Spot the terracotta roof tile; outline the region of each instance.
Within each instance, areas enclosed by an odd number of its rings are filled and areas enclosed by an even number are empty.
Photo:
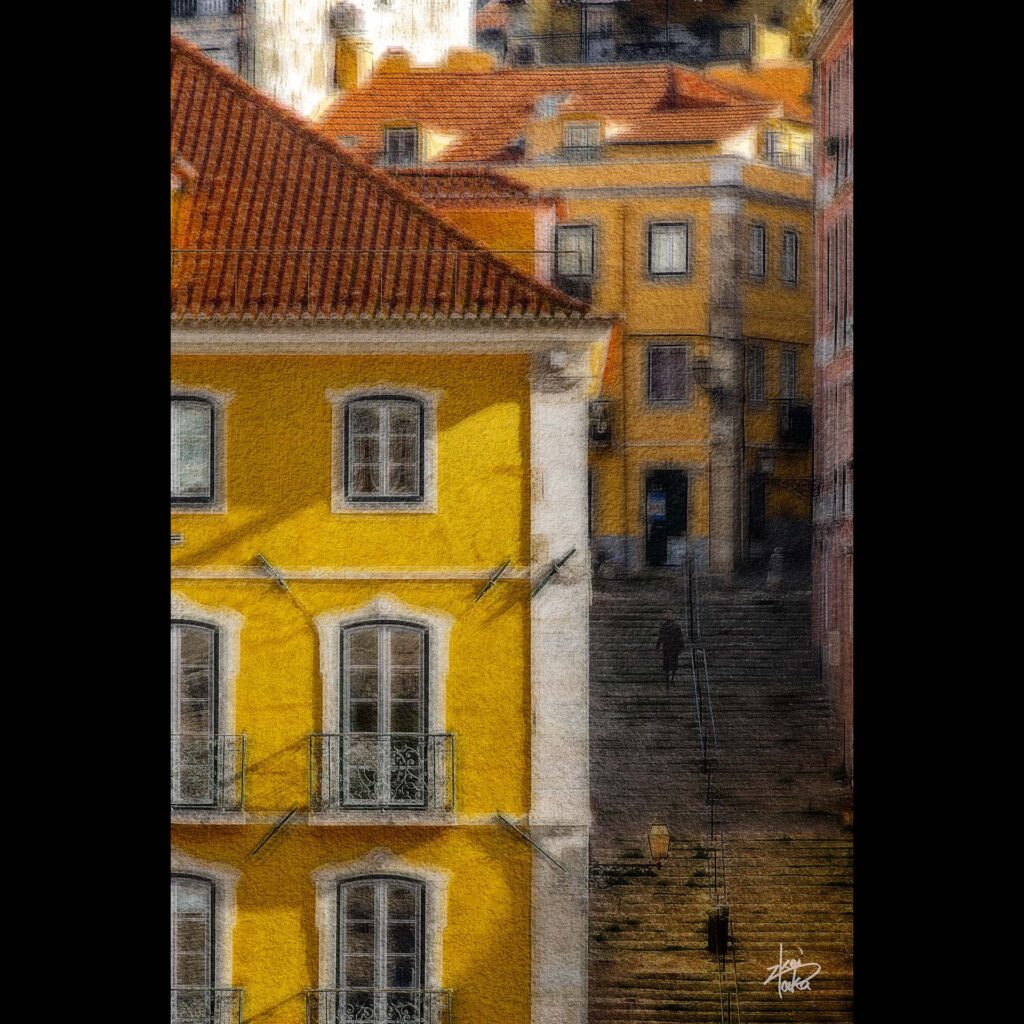
[[[670,64],[557,67],[503,68],[491,71],[459,72],[422,68],[378,72],[359,88],[337,99],[319,119],[319,128],[328,138],[355,137],[355,151],[371,161],[379,156],[382,145],[381,123],[386,119],[407,119],[454,139],[439,156],[446,162],[511,162],[519,158],[511,146],[523,134],[541,96],[556,94],[566,95],[566,110],[584,111],[628,126],[663,111],[712,110],[735,106],[751,108],[751,96],[696,72]]]
[[[555,198],[536,194],[523,184],[501,174],[482,168],[460,168],[405,167],[388,169],[404,188],[429,204],[438,206],[497,203],[503,206],[523,206],[556,205]]]
[[[176,320],[383,317],[582,317],[586,305],[532,279],[473,242],[395,181],[319,134],[309,122],[261,94],[178,37],[171,37],[171,153],[174,172],[187,166],[195,175],[178,237],[187,239],[188,251],[176,253],[172,262],[172,318]]]

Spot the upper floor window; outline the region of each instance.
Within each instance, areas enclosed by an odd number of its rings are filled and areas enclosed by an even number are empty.
[[[747,390],[747,400],[749,405],[753,407],[763,406],[765,399],[765,349],[761,346],[749,346],[746,350]]]
[[[653,402],[664,402],[685,403],[689,401],[690,394],[689,379],[689,354],[687,346],[659,345],[650,347],[648,351],[648,399]]]
[[[412,1021],[419,1022],[445,1020],[440,1008],[429,1004],[441,994],[424,991],[425,956],[425,893],[423,883],[412,879],[387,876],[355,879],[340,883],[337,890],[336,983],[338,1006],[319,1008],[337,1013],[321,1014],[320,1020]]]
[[[569,123],[564,126],[563,145],[564,155],[569,159],[581,161],[597,160],[600,150],[600,126],[595,123]]]
[[[419,134],[417,128],[385,128],[385,164],[392,166],[403,166],[414,165],[419,162]]]
[[[791,401],[795,400],[797,396],[797,354],[795,350],[787,348],[780,351],[780,384],[781,396],[784,400]]]
[[[756,280],[763,281],[765,276],[766,254],[766,228],[762,225],[751,225],[749,232],[748,267],[749,276]]]
[[[767,131],[765,135],[765,158],[770,162],[775,162],[779,157],[782,147],[782,134],[777,131]]]
[[[217,631],[214,627],[194,622],[172,621],[170,630],[171,650],[171,803],[177,806],[210,807],[217,803],[218,787],[218,759],[216,755],[218,721],[217,680]]]
[[[784,230],[782,234],[781,267],[781,278],[784,283],[791,285],[796,285],[798,277],[798,235],[796,231],[790,230]]]
[[[214,440],[215,412],[212,402],[201,398],[183,396],[171,398],[171,504],[211,504],[214,500]]]
[[[687,223],[657,223],[649,225],[649,258],[648,262],[649,272],[653,275],[666,275],[679,276],[689,273],[689,244],[688,231],[689,227]]]
[[[555,244],[556,252],[556,274],[562,278],[588,278],[593,276],[594,268],[594,227],[587,225],[563,226],[556,228]]]
[[[400,396],[380,396],[352,401],[345,406],[346,461],[345,468],[345,496],[348,501],[419,501],[423,499],[424,411],[421,401]]]
[[[220,1020],[211,1014],[215,983],[214,886],[210,880],[184,875],[171,875],[170,896],[171,903],[170,928],[171,1024]]]

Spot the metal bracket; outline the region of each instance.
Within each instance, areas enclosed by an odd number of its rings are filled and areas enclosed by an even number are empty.
[[[277,569],[276,570],[261,553],[257,553],[255,557],[262,566],[275,581],[288,595],[292,601],[303,613],[308,619],[312,620],[312,616],[291,590],[287,582]]]
[[[548,853],[527,834],[520,829],[507,817],[497,810],[495,814],[501,824],[511,830],[545,857],[549,861],[565,873],[569,874],[568,868]]]
[[[560,570],[576,552],[576,548],[573,547],[560,559],[552,563],[550,568],[547,573],[537,584],[531,593],[531,598],[536,597],[553,578],[559,574]]]
[[[474,603],[477,603],[496,583],[511,563],[511,559],[507,559],[489,578],[487,582],[475,599]]]
[[[283,828],[299,809],[299,805],[293,805],[285,814],[282,818],[278,820],[267,834],[249,854],[250,858],[254,857],[270,840],[275,835]]]

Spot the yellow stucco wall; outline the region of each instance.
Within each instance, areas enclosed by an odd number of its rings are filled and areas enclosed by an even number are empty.
[[[537,214],[535,208],[518,206],[501,209],[481,209],[438,206],[445,219],[470,236],[474,241],[500,254],[503,259],[530,276],[536,276],[538,271],[535,249],[535,223]]]
[[[530,852],[524,843],[492,824],[496,808],[515,816],[528,812],[530,795],[530,582],[507,579],[477,604],[481,580],[291,580],[292,599],[271,580],[175,578],[172,590],[204,608],[242,615],[233,730],[247,737],[246,824],[172,824],[172,847],[203,862],[239,870],[231,984],[245,988],[245,1017],[270,1024],[300,1024],[304,1019],[303,991],[320,983],[313,872],[326,865],[344,864],[383,847],[413,864],[450,873],[441,984],[454,992],[457,1020],[530,1020]],[[171,530],[184,535],[184,545],[172,549],[173,567],[201,574],[210,567],[251,568],[258,551],[281,569],[493,569],[507,558],[528,563],[530,509],[528,356],[191,356],[172,358],[174,385],[232,395],[226,415],[226,513],[172,513]],[[310,825],[304,819],[309,790],[309,734],[324,727],[319,636],[309,617],[328,611],[356,610],[381,595],[452,619],[444,687],[445,727],[456,741],[456,825]],[[438,513],[331,513],[332,411],[324,391],[382,384],[443,392],[438,403]],[[253,858],[249,856],[277,818],[294,805],[301,814]]]

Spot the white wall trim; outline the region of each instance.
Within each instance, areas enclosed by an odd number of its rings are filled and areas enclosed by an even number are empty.
[[[192,387],[172,379],[170,397],[194,397],[206,399],[213,405],[213,444],[212,448],[214,501],[210,503],[184,504],[171,505],[171,514],[221,514],[227,511],[227,463],[226,442],[227,412],[228,406],[235,396],[233,391],[214,391],[201,387]]]
[[[172,847],[171,852],[171,874],[191,874],[211,880],[215,887],[215,987],[232,987],[233,967],[233,932],[237,916],[236,890],[240,872],[228,865],[203,861]]]
[[[221,607],[211,607],[197,603],[179,592],[171,590],[171,620],[185,619],[217,627],[218,647],[217,653],[218,661],[218,717],[220,734],[235,735],[236,684],[240,663],[241,630],[244,624],[244,616],[233,609]]]
[[[319,634],[320,661],[323,697],[323,732],[333,734],[340,732],[341,668],[341,628],[381,619],[396,619],[424,627],[428,633],[428,677],[427,681],[428,729],[433,733],[445,732],[445,690],[449,659],[450,636],[455,617],[443,612],[406,604],[393,595],[381,594],[359,608],[330,610],[315,616],[314,621]]]
[[[428,868],[405,860],[387,848],[377,848],[358,860],[340,864],[325,865],[312,873],[316,894],[316,920],[319,937],[319,989],[332,989],[335,985],[335,966],[337,954],[337,887],[340,882],[366,875],[395,875],[414,879],[424,884],[426,896],[424,931],[424,988],[439,989],[442,984],[442,943],[447,920],[448,889],[451,873],[437,868]]]
[[[332,408],[331,481],[331,509],[333,513],[438,513],[437,472],[437,407],[444,394],[442,390],[425,390],[398,383],[381,382],[373,385],[342,390],[329,389],[324,393]],[[346,499],[343,475],[344,455],[347,439],[344,435],[344,408],[347,402],[393,394],[410,397],[422,403],[424,411],[422,444],[423,448],[423,499],[408,501],[357,502]]]

